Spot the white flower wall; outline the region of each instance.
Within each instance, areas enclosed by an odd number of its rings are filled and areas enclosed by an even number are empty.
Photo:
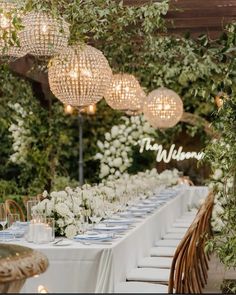
[[[149,123],[145,120],[143,116],[134,116],[130,117],[122,117],[123,123],[112,127],[110,132],[105,133],[105,141],[103,142],[99,140],[97,144],[100,150],[100,152],[96,154],[94,158],[100,161],[100,172],[99,176],[101,179],[106,178],[111,179],[120,177],[132,164],[133,160],[132,155],[132,149],[135,144],[137,144],[137,141],[143,138],[153,136],[155,133],[155,129],[151,127]]]

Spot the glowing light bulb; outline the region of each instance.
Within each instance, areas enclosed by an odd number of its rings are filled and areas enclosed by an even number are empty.
[[[164,110],[169,110],[171,108],[169,104],[165,104],[164,106]]]
[[[43,285],[39,285],[38,288],[38,293],[48,293],[47,287],[46,289]]]
[[[121,90],[121,85],[119,84],[115,86],[115,89],[117,92]]]
[[[87,108],[87,113],[93,115],[91,114],[95,114],[96,110],[96,105],[89,105]]]
[[[81,74],[86,77],[92,77],[92,72],[88,69],[81,69]]]
[[[130,89],[127,85],[124,89],[127,93],[131,90]]]
[[[7,29],[9,28],[11,24],[11,20],[4,15],[2,13],[0,16],[0,25],[1,29]]]
[[[73,79],[78,79],[78,71],[76,69],[72,69],[69,73],[69,76]]]
[[[66,114],[72,114],[74,110],[72,106],[70,105],[65,105],[65,106],[64,110]]]
[[[41,31],[43,34],[47,34],[48,32],[48,28],[47,24],[43,23],[41,26]]]

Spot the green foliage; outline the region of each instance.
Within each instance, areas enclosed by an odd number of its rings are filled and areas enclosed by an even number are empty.
[[[215,191],[218,192],[219,200],[222,204],[224,210],[219,217],[223,224],[223,226],[220,231],[215,237],[214,239],[209,242],[209,248],[216,251],[221,261],[227,268],[236,267],[236,222],[235,224],[236,216],[236,120],[236,94],[235,89],[232,88],[232,93],[228,100],[225,100],[222,109],[221,107],[215,116],[216,118],[214,123],[215,129],[221,133],[221,138],[217,142],[215,141],[208,145],[205,150],[206,154],[205,160],[209,162],[214,167],[219,167],[224,173],[224,178],[222,179],[223,187],[215,187]],[[228,184],[230,178],[233,180],[231,185]],[[235,61],[231,62],[235,64]]]
[[[151,169],[155,167],[155,154],[154,152],[146,151],[144,151],[141,155],[139,151],[139,146],[135,146],[133,149],[133,154],[132,152],[133,159],[134,159],[132,164],[130,168],[129,166],[128,172],[129,174],[133,174],[137,172],[138,171],[144,171],[148,169]]]

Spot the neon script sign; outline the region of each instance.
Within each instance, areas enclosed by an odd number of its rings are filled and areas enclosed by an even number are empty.
[[[181,146],[177,149],[175,149],[175,144],[172,144],[168,152],[166,149],[164,149],[162,145],[156,143],[152,144],[152,143],[154,139],[148,138],[143,138],[136,143],[140,145],[140,151],[138,152],[143,153],[144,150],[149,151],[155,151],[157,152],[156,161],[158,162],[165,161],[163,162],[168,163],[172,160],[182,161],[187,159],[194,158],[198,160],[202,159],[204,157],[204,153],[202,152],[183,152],[183,147]]]

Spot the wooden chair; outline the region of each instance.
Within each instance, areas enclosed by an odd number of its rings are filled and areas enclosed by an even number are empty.
[[[207,262],[209,259],[204,250],[205,246],[206,236],[211,233],[210,226],[210,222],[212,210],[214,202],[214,197],[212,193],[210,193],[205,201],[199,209],[197,214],[193,222],[189,228],[181,242],[176,250],[172,263],[169,281],[169,287],[168,292],[173,294],[174,288],[176,293],[201,293],[203,288],[207,282],[207,276],[208,264]]]
[[[132,284],[154,283],[158,285],[163,284],[168,286],[168,293],[201,293],[207,281],[208,258],[204,250],[205,246],[206,236],[210,231],[210,221],[214,198],[211,192],[199,209],[190,225],[186,230],[183,238],[175,240],[160,240],[151,248],[149,260],[144,259],[138,266],[138,267],[128,272],[126,277],[127,281],[124,283],[124,291]],[[153,261],[155,257],[163,259],[158,264],[157,261]],[[166,260],[171,263],[171,268],[168,267]],[[138,285],[135,285],[133,291],[138,290]]]
[[[5,202],[7,213],[8,214],[19,214],[20,218],[21,221],[25,221],[25,216],[22,209],[19,205],[18,203],[13,200],[9,199],[8,198]]]

